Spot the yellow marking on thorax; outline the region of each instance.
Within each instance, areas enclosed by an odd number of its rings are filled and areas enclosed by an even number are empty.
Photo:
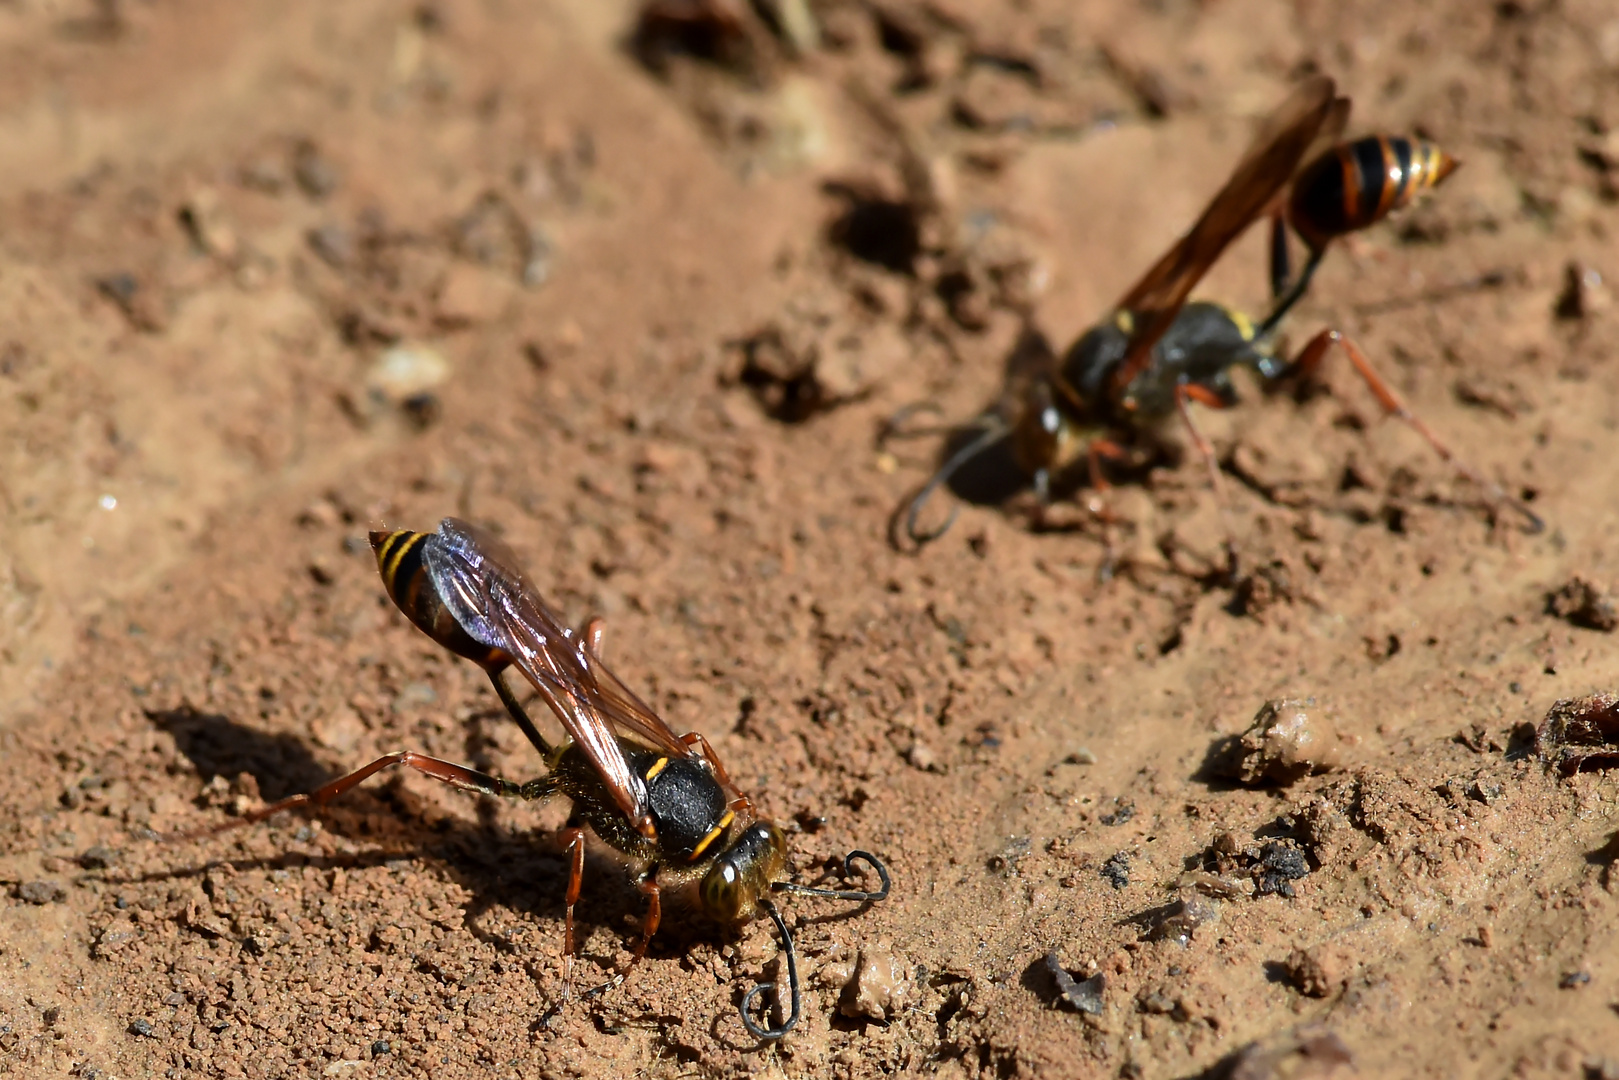
[[[1234,324],[1245,341],[1250,341],[1254,340],[1255,328],[1253,322],[1245,313],[1231,308],[1222,308],[1229,320]]]
[[[669,764],[669,758],[665,756],[657,759],[648,769],[644,775],[643,779],[649,783]]]
[[[717,824],[699,843],[695,848],[691,857],[694,862],[700,858],[705,850],[720,836],[726,831],[734,819],[734,812],[728,809]]]
[[[1123,308],[1114,313],[1113,321],[1117,329],[1127,337],[1133,336],[1135,328],[1135,318],[1133,313]]]

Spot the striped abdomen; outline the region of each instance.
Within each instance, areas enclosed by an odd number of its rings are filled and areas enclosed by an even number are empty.
[[[488,669],[498,669],[510,662],[505,653],[481,644],[468,635],[441,598],[439,590],[423,557],[426,545],[434,541],[437,535],[397,529],[391,532],[372,531],[369,535],[386,591],[392,600],[415,625],[443,647]]]
[[[1304,167],[1295,180],[1289,202],[1289,219],[1294,228],[1312,249],[1318,251],[1334,238],[1373,225],[1391,213],[1408,205],[1422,192],[1437,185],[1455,169],[1457,162],[1433,143],[1422,139],[1377,135],[1334,146]]]

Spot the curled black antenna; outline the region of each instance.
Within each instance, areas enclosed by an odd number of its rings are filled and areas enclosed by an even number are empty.
[[[786,961],[790,998],[790,1010],[784,1022],[777,1027],[762,1027],[753,1020],[751,1014],[753,1004],[758,995],[767,990],[776,990],[779,1002],[778,983],[759,983],[745,995],[740,1005],[741,1020],[748,1032],[757,1039],[768,1042],[779,1040],[793,1029],[801,1015],[801,991],[797,969],[794,943],[789,930],[775,905],[767,898],[761,898],[758,902],[768,915],[779,932]]]
[[[940,425],[912,428],[906,426],[910,418],[920,413],[927,413],[937,416],[942,414],[940,406],[930,401],[920,401],[904,406],[897,410],[886,419],[878,433],[877,442],[880,449],[889,439],[908,439],[947,434],[950,429],[946,426]]]
[[[762,1041],[776,1041],[785,1036],[797,1023],[801,1014],[801,991],[796,964],[796,952],[791,934],[777,908],[768,898],[760,898],[759,903],[777,928],[786,960],[790,1002],[790,1009],[784,1022],[778,1027],[762,1027],[752,1019],[754,1002],[760,994],[768,990],[779,992],[777,983],[759,983],[745,995],[740,1005],[741,1019],[749,1034]],[[882,885],[875,891],[818,888],[789,882],[774,882],[772,888],[777,891],[861,902],[876,902],[887,898],[892,887],[888,868],[872,853],[856,849],[845,855],[843,868],[846,876],[852,874],[856,861],[864,862],[876,872]]]
[[[961,467],[987,450],[995,443],[1006,436],[1010,430],[1004,419],[997,415],[992,414],[980,418],[961,430],[979,430],[979,434],[954,452],[907,503],[904,516],[905,534],[912,543],[919,547],[942,537],[953,525],[959,513],[959,506],[952,508],[951,513],[941,525],[929,530],[919,529],[918,522],[922,509],[935,490],[947,482]]]
[[[868,852],[856,849],[849,852],[844,859],[844,872],[846,876],[852,874],[855,862],[864,862],[876,872],[881,882],[881,888],[877,891],[829,889],[801,885],[790,882],[776,882],[771,886],[774,890],[814,896],[863,902],[876,902],[887,898],[892,884],[888,869],[878,858]]]

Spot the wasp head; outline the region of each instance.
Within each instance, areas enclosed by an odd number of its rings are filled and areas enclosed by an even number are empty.
[[[760,821],[748,826],[717,856],[700,883],[699,896],[704,913],[719,922],[733,924],[749,920],[754,914],[760,898],[770,891],[781,875],[786,863],[786,840],[781,830],[772,823]]]

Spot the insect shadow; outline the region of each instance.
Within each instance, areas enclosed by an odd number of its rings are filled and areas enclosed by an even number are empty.
[[[923,402],[897,412],[886,421],[878,435],[879,449],[900,441],[944,435],[944,444],[937,456],[931,477],[896,508],[889,521],[889,540],[898,549],[909,550],[943,534],[955,520],[955,509],[942,524],[925,529],[920,527],[919,514],[937,488],[944,487],[960,502],[980,506],[1000,506],[1029,489],[1031,475],[1017,463],[1009,417],[1016,402],[1003,390],[969,422],[945,425],[911,424],[910,419],[923,412],[934,412],[934,406]],[[1025,321],[1003,363],[1002,386],[1018,388],[1056,363],[1056,354],[1049,338],[1030,321]],[[1083,478],[1072,475],[1056,478],[1053,487],[1059,494],[1069,495],[1083,484]],[[1032,526],[1044,532],[1054,527],[1037,519]]]
[[[187,704],[171,709],[147,711],[148,719],[172,736],[180,753],[189,760],[206,783],[217,776],[230,780],[245,772],[255,778],[265,799],[274,800],[306,790],[331,778],[301,739],[290,735],[264,732],[239,724],[224,715],[200,711]]]
[[[340,801],[316,810],[288,812],[304,820],[319,820],[326,831],[354,842],[373,845],[373,849],[324,857],[289,851],[267,856],[209,859],[198,865],[168,869],[144,875],[141,881],[201,876],[212,866],[227,865],[238,871],[304,867],[362,869],[425,858],[438,864],[418,872],[443,874],[473,895],[464,920],[469,933],[505,952],[519,951],[510,940],[481,928],[481,916],[499,906],[539,921],[559,922],[565,910],[568,861],[547,832],[509,826],[498,819],[499,800],[476,798],[477,821],[448,816],[426,823],[395,784],[383,783],[356,789]],[[306,742],[294,735],[264,732],[223,715],[184,706],[147,713],[154,724],[174,737],[178,751],[193,764],[201,780],[252,776],[266,802],[312,790],[349,771],[345,766],[321,764]],[[617,929],[628,916],[639,913],[639,899],[610,856],[589,852],[586,859],[591,869],[580,910],[588,924]],[[677,932],[657,939],[656,955],[678,955],[683,945],[709,928],[676,920]],[[589,958],[611,969],[613,955]]]
[[[567,909],[568,857],[552,832],[504,822],[499,809],[513,804],[488,796],[476,797],[473,818],[446,815],[429,821],[397,781],[357,787],[339,800],[318,808],[296,808],[286,812],[301,821],[318,820],[325,831],[368,848],[328,856],[288,850],[273,855],[214,858],[131,877],[136,883],[201,877],[214,867],[227,866],[238,872],[302,868],[360,870],[410,863],[409,872],[441,876],[469,892],[463,923],[468,934],[532,970],[530,950],[523,941],[485,927],[485,915],[502,907],[542,930],[563,920]],[[171,736],[202,779],[252,777],[266,802],[315,789],[350,771],[344,764],[322,764],[304,740],[290,734],[265,732],[222,715],[184,706],[147,713],[152,722]],[[608,971],[616,969],[623,925],[641,920],[645,902],[612,854],[587,847],[584,887],[575,916],[584,931],[578,940],[598,945],[579,956]],[[734,937],[734,929],[709,919],[680,891],[670,896],[671,917],[650,944],[648,956],[663,960],[681,957],[695,942],[719,943]],[[598,1013],[596,1023],[616,1027],[657,1026],[658,1015],[618,1015],[607,1021]],[[484,744],[477,720],[498,722],[506,714],[492,708],[467,724],[468,747]],[[855,912],[841,911],[799,917],[800,927],[842,921]],[[558,994],[535,1021],[546,1026],[564,1002]]]

